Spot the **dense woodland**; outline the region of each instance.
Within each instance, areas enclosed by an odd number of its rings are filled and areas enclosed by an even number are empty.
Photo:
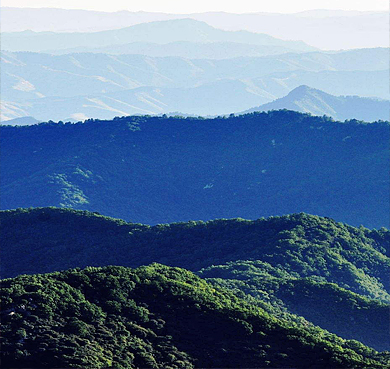
[[[340,287],[335,283],[324,282],[314,277],[306,278],[294,277],[283,268],[273,268],[270,264],[259,261],[240,261],[217,266],[213,266],[203,270],[199,274],[213,284],[227,288],[253,304],[257,304],[274,316],[306,326],[310,322],[344,338],[355,339],[379,350],[389,350],[390,344],[389,326],[390,322],[390,304],[365,297]],[[250,298],[247,294],[255,298]]]
[[[304,212],[327,216],[354,225],[380,228],[389,224],[389,185],[388,170],[389,164],[388,145],[390,134],[388,122],[365,123],[357,121],[335,122],[330,118],[312,116],[285,110],[210,119],[194,118],[137,116],[117,118],[112,121],[89,120],[84,123],[46,123],[23,127],[4,126],[0,128],[2,153],[1,208],[52,206],[84,209],[137,222],[152,224],[192,220],[241,217],[253,220],[265,216]]]
[[[0,136],[1,157],[0,196],[1,253],[0,290],[0,367],[6,369],[223,369],[390,369],[390,213],[389,146],[390,138],[387,34],[383,33],[387,12],[315,10],[291,14],[214,12],[185,14],[122,11],[102,12],[41,8],[22,8],[2,8],[8,14],[2,38]]]
[[[388,330],[389,322],[390,284],[387,277],[390,273],[390,231],[384,228],[371,230],[363,227],[352,227],[327,218],[304,214],[296,214],[252,221],[241,219],[223,219],[206,222],[189,222],[151,226],[126,222],[86,211],[52,208],[6,210],[0,213],[4,240],[2,256],[3,276],[8,277],[24,274],[51,272],[77,267],[115,265],[137,267],[155,262],[186,268],[191,270],[218,288],[227,288],[239,298],[259,307],[274,317],[301,327],[318,326],[346,339],[355,339],[379,351],[390,350]]]
[[[246,302],[225,289],[214,287],[185,270],[155,264],[135,270],[117,267],[77,269],[45,275],[23,276],[3,281],[2,298],[2,351],[3,365],[7,367],[30,367],[51,368],[58,367],[99,368],[147,368],[240,367],[304,367],[327,368],[386,368],[389,362],[388,353],[380,354],[356,341],[346,341],[315,327],[304,328],[291,322],[282,321],[271,316],[262,309]]]

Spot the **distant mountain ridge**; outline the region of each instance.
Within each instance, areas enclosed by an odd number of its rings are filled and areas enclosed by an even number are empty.
[[[116,55],[85,53],[64,55],[52,55],[26,52],[22,53],[1,52],[2,103],[2,121],[25,116],[32,116],[39,120],[64,120],[69,118],[79,120],[90,118],[111,119],[117,115],[150,114],[162,114],[174,111],[199,115],[216,115],[234,113],[267,103],[286,95],[293,89],[304,84],[334,95],[356,95],[389,99],[388,83],[388,49],[367,49],[333,53],[290,53],[274,56],[217,60],[203,59],[189,59],[177,57],[153,57],[138,55]]]
[[[364,98],[356,96],[333,96],[317,89],[310,88],[309,86],[303,85],[291,91],[288,95],[284,97],[258,107],[253,108],[243,112],[243,114],[258,111],[264,111],[284,109],[292,110],[315,115],[325,115],[330,116],[337,120],[357,119],[367,121],[372,121],[376,119],[386,120],[390,120],[390,100],[385,100]]]
[[[36,124],[42,122],[38,120],[37,121],[34,117],[28,116],[24,117],[16,118],[1,122],[3,123],[1,124],[8,125],[16,125],[18,126]]]
[[[203,21],[214,27],[230,31],[245,30],[253,32],[268,34],[278,38],[302,40],[309,44],[319,48],[328,50],[375,47],[385,47],[389,46],[388,25],[388,15],[387,11],[377,12],[362,12],[317,10],[292,14],[268,13],[257,13],[237,14],[222,12],[217,12],[186,14],[175,14],[121,11],[112,13],[77,10],[69,10],[48,8],[38,9],[27,8],[27,9],[2,7],[2,32],[31,30],[35,31],[86,32],[93,32],[126,27],[146,22],[161,21],[180,18],[191,18],[199,21]]]
[[[48,50],[58,50],[79,47],[105,47],[117,44],[124,44],[134,42],[151,42],[159,44],[163,44],[180,41],[197,42],[234,42],[246,44],[269,46],[283,46],[287,48],[302,52],[314,51],[316,48],[310,46],[301,41],[286,41],[263,34],[253,33],[246,31],[238,31],[234,32],[221,30],[208,25],[207,23],[194,20],[189,18],[156,22],[144,23],[116,30],[103,31],[94,33],[79,33],[75,32],[69,33],[38,32],[26,31],[18,33],[2,33],[2,49],[10,51],[25,51],[40,52]]]
[[[257,45],[226,41],[222,42],[199,42],[178,41],[174,42],[161,44],[146,42],[135,42],[102,47],[98,48],[81,47],[69,49],[53,50],[47,50],[44,52],[57,55],[73,53],[87,52],[112,54],[116,55],[127,54],[136,54],[154,57],[165,57],[174,56],[191,59],[226,59],[240,57],[252,57],[284,54],[282,53],[297,52],[293,48],[289,48],[285,46],[273,45]]]

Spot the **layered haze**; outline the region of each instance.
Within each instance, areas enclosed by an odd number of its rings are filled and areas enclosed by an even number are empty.
[[[93,32],[127,27],[141,23],[166,20],[188,18],[206,22],[210,25],[224,30],[233,31],[245,30],[250,32],[265,33],[277,38],[301,40],[315,47],[323,49],[340,49],[370,47],[385,47],[389,46],[388,23],[388,13],[384,11],[371,12],[347,11],[329,11],[325,10],[307,11],[293,14],[267,13],[234,14],[223,12],[211,12],[187,14],[178,14],[122,11],[113,13],[80,10],[15,8],[6,7],[2,9],[1,19],[3,32],[18,32],[28,30],[36,31],[69,32]]]
[[[116,55],[99,53],[77,53],[57,55],[26,52],[3,52],[1,64],[2,90],[2,121],[30,115],[39,120],[57,120],[97,118],[111,119],[116,116],[139,114],[161,114],[175,112],[198,115],[217,115],[238,112],[271,102],[286,95],[292,90],[302,85],[307,85],[333,95],[355,96],[388,99],[388,48],[354,50],[335,53],[314,52],[304,53],[288,53],[258,57],[244,57],[224,59],[190,59],[177,56],[155,57],[133,54]],[[371,120],[384,119],[384,115],[375,109],[369,109],[363,118]],[[362,115],[354,115],[347,118],[361,119]],[[336,119],[341,116],[332,114]]]
[[[111,119],[116,116],[172,113],[215,116],[268,107],[289,108],[314,114],[327,114],[336,119],[362,119],[370,121],[387,119],[386,111],[389,97],[388,85],[389,69],[388,61],[389,51],[385,40],[383,12],[313,11],[291,14],[258,13],[244,14],[214,13],[188,14],[172,14],[122,11],[114,13],[75,10],[2,8],[3,24],[1,70],[2,85],[1,120],[17,124],[36,121],[61,120],[77,121],[90,118]],[[279,100],[303,84],[333,96],[356,96],[364,99],[349,99],[337,104],[327,96],[329,104],[311,99],[304,107]],[[304,35],[315,36],[318,31],[323,35],[316,40],[332,40],[331,34],[325,30],[327,22],[332,25],[332,32],[338,32],[338,39],[350,48],[370,46],[365,48],[336,51],[325,51],[328,47],[293,33],[302,28]],[[269,26],[281,24],[288,33],[276,35]],[[361,43],[344,40],[352,35]],[[352,108],[358,101],[362,103],[360,110]],[[334,42],[333,50],[343,46]],[[278,104],[262,106],[277,100]],[[338,28],[342,24],[350,30]]]
[[[388,12],[383,10],[385,0],[308,0],[267,2],[208,0],[194,2],[146,0],[142,2],[79,0],[3,0],[1,11],[1,107],[0,111],[2,262],[1,361],[8,368],[168,368],[314,368],[390,369],[389,334],[390,272],[390,195],[389,167],[390,117]],[[334,5],[344,10],[329,10]]]

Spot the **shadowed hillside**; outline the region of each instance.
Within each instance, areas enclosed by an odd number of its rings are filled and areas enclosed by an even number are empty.
[[[240,219],[158,225],[154,227],[126,222],[92,213],[65,209],[45,208],[0,212],[3,236],[2,259],[3,276],[14,276],[18,274],[55,271],[73,267],[119,265],[136,267],[155,261],[196,271],[203,267],[199,274],[215,285],[227,288],[250,303],[260,307],[275,317],[304,326],[312,323],[348,339],[355,339],[379,350],[388,350],[390,346],[388,333],[390,290],[387,276],[390,272],[390,233],[387,229],[373,230],[350,227],[327,218],[301,214],[251,221]]]
[[[389,224],[389,145],[389,123],[332,122],[329,118],[315,117],[289,111],[275,111],[227,118],[133,117],[116,118],[112,121],[88,121],[76,124],[45,124],[23,127],[1,127],[2,168],[1,185],[1,209],[10,209],[19,207],[56,206],[90,210],[136,222],[152,224],[179,221],[240,217],[254,219],[265,216],[302,212],[328,216],[352,224],[378,228]]]

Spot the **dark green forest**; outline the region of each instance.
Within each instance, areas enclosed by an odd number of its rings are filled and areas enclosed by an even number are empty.
[[[238,298],[226,289],[215,287],[185,270],[155,264],[135,269],[116,267],[77,269],[44,275],[23,276],[2,281],[2,367],[77,368],[182,368],[205,367],[245,368],[252,367],[351,368],[387,368],[390,356],[385,353],[380,354],[354,340],[346,341],[321,329],[313,327],[304,327],[272,317],[261,308]]]
[[[300,212],[327,216],[353,225],[379,228],[390,224],[389,190],[389,122],[366,123],[354,120],[336,123],[332,118],[312,116],[291,111],[282,110],[210,119],[197,118],[136,116],[117,118],[111,121],[88,120],[83,123],[46,123],[22,127],[2,126],[0,141],[2,153],[1,209],[53,206],[88,210],[136,222],[155,224],[181,221],[239,217],[249,219]]]
[[[273,268],[270,264],[259,261],[240,261],[217,266],[213,266],[202,270],[199,275],[206,278],[212,284],[226,288],[236,293],[236,295],[260,306],[274,316],[306,326],[310,322],[344,338],[355,339],[379,350],[390,350],[390,305],[375,299],[371,299],[340,287],[335,283],[324,282],[315,277],[307,278],[294,277],[283,268]],[[246,294],[255,297],[250,299]]]
[[[49,272],[78,267],[113,265],[137,267],[155,262],[188,269],[196,273],[217,288],[229,289],[238,298],[262,309],[270,315],[290,324],[295,324],[302,328],[318,326],[346,339],[355,339],[379,351],[390,350],[389,334],[390,272],[390,231],[384,228],[371,230],[363,227],[356,228],[327,218],[301,213],[252,221],[241,219],[222,219],[206,222],[187,222],[152,226],[126,222],[86,211],[55,208],[36,208],[0,212],[3,239],[2,256],[3,277]]]
[[[276,13],[266,13],[266,4],[247,5],[248,13],[211,9],[214,5],[200,4],[199,13],[168,13],[131,2],[94,6],[101,10],[49,8],[7,8],[6,36],[14,51],[2,52],[0,140],[0,365],[1,369],[390,369],[390,99],[386,86],[389,48],[383,44],[384,12],[359,9],[337,10],[304,8],[293,14],[293,5],[275,7]],[[281,39],[280,21],[296,41]],[[307,30],[324,38],[310,47]],[[375,42],[367,40],[368,33],[376,35]],[[64,22],[55,24],[60,13]]]

